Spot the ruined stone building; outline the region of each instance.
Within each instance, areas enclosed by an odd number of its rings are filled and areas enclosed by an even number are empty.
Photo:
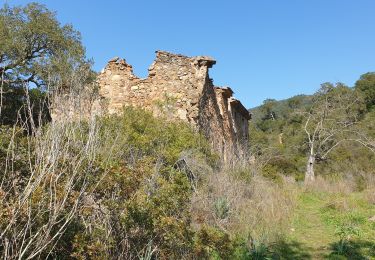
[[[143,108],[152,111],[156,117],[162,114],[172,118],[183,120],[189,123],[204,134],[210,141],[214,150],[221,154],[224,160],[228,161],[246,154],[248,139],[248,122],[250,115],[247,109],[242,105],[240,101],[234,98],[231,88],[214,86],[212,81],[209,77],[209,69],[217,62],[211,58],[206,56],[188,57],[162,51],[156,51],[156,59],[150,67],[148,77],[143,79],[137,77],[133,72],[132,66],[128,64],[123,59],[115,58],[111,60],[98,76],[99,90],[100,95],[106,105],[105,110],[109,113],[121,113],[123,106],[134,106]]]

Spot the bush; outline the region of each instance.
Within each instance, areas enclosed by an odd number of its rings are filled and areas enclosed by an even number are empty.
[[[128,259],[155,256],[165,259],[191,258],[194,253],[194,233],[191,228],[190,202],[196,182],[205,174],[204,167],[191,167],[190,162],[208,162],[214,164],[216,159],[205,139],[186,124],[179,122],[171,122],[158,118],[143,110],[126,108],[122,115],[99,118],[86,121],[68,121],[54,122],[35,129],[35,135],[26,136],[23,128],[1,127],[0,132],[0,176],[3,180],[0,188],[0,229],[6,232],[1,239],[0,250],[4,249],[5,241],[11,241],[13,248],[7,253],[16,255],[25,250],[19,232],[27,231],[31,235],[26,237],[30,243],[28,254],[43,257],[49,255],[60,259],[75,258],[79,259],[98,258],[123,258]],[[175,163],[182,159],[185,163],[184,170]],[[30,224],[27,219],[33,220]],[[51,226],[48,230],[45,225]]]
[[[351,248],[351,242],[355,237],[359,237],[361,233],[359,226],[359,225],[362,221],[363,224],[364,219],[361,217],[357,216],[354,214],[347,214],[342,221],[337,224],[335,234],[339,237],[339,241],[333,245],[333,254],[344,255],[346,255],[350,254]]]
[[[100,119],[101,128],[99,133],[101,147],[96,162],[100,167],[102,171],[108,170],[104,176],[99,174],[97,179],[94,175],[92,180],[93,204],[98,205],[87,212],[83,212],[84,223],[89,223],[92,229],[87,227],[82,230],[83,234],[77,234],[74,245],[74,257],[88,258],[88,252],[101,257],[104,252],[105,258],[114,257],[134,258],[149,253],[150,245],[152,241],[152,253],[163,259],[188,257],[194,252],[193,240],[194,234],[190,226],[191,221],[189,211],[193,187],[194,178],[200,179],[205,172],[195,172],[195,168],[184,165],[190,169],[180,169],[176,163],[183,157],[185,162],[189,161],[187,155],[203,161],[214,162],[215,158],[204,138],[198,134],[186,124],[181,122],[171,122],[158,118],[154,118],[151,113],[136,108],[125,108],[122,115],[110,116]]]
[[[214,205],[215,210],[215,214],[217,218],[222,219],[224,219],[228,217],[229,213],[229,205],[227,200],[225,197],[221,197],[217,199]]]
[[[195,240],[195,254],[201,259],[229,259],[232,254],[233,247],[232,242],[228,234],[219,229],[212,227],[207,226],[203,227],[197,232]]]

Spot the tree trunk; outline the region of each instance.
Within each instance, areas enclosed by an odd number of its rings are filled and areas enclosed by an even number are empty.
[[[315,160],[315,156],[310,154],[309,158],[308,159],[307,166],[305,174],[305,183],[309,182],[313,182],[315,180],[314,167]]]

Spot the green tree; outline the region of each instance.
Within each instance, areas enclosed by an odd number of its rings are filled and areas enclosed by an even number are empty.
[[[29,90],[34,88],[34,97],[39,96],[38,100],[31,100],[37,103],[43,101],[39,98],[45,98],[43,94],[48,90],[57,86],[65,86],[69,85],[69,75],[78,68],[85,67],[90,67],[90,63],[85,59],[85,50],[81,42],[81,35],[70,25],[61,25],[57,20],[55,14],[49,10],[43,5],[36,3],[31,3],[23,7],[11,7],[5,4],[0,10],[0,84],[0,117],[3,124],[11,124],[15,122],[18,112],[26,101],[25,96],[28,94]]]
[[[276,105],[276,100],[274,99],[265,99],[261,108],[262,111],[264,115],[263,118],[265,119],[276,120],[276,114],[274,110],[274,106]]]
[[[375,72],[370,72],[360,76],[360,78],[355,84],[355,89],[362,93],[366,103],[367,109],[371,109],[375,104]]]

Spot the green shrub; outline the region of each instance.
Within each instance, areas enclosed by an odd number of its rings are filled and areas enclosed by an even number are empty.
[[[229,213],[229,205],[228,201],[226,197],[221,197],[217,199],[214,205],[215,213],[216,217],[220,219],[224,219],[228,217]]]
[[[335,234],[339,237],[339,241],[333,245],[333,254],[344,255],[350,254],[351,248],[351,242],[355,237],[359,237],[361,234],[360,224],[363,224],[364,221],[366,221],[364,217],[357,214],[350,213],[344,216],[336,225],[336,229]]]
[[[196,256],[200,259],[229,259],[233,252],[233,245],[231,240],[228,234],[216,228],[207,226],[201,228],[197,233],[195,239],[195,252]]]
[[[120,251],[127,252],[122,256],[127,258],[145,256],[152,240],[152,253],[163,259],[179,259],[183,257],[188,258],[194,253],[193,232],[190,226],[190,201],[193,190],[190,177],[186,172],[176,167],[176,163],[187,150],[195,156],[211,163],[215,162],[216,156],[212,153],[206,140],[189,126],[182,122],[172,122],[159,118],[153,117],[151,113],[142,110],[128,107],[124,109],[123,114],[110,116],[100,119],[100,146],[97,163],[103,171],[107,170],[106,174],[98,179],[94,176],[92,180],[94,196],[100,206],[105,209],[105,214],[101,217],[107,222],[98,224],[100,219],[95,220],[97,231],[84,231],[84,235],[77,233],[74,246],[74,257],[86,258],[88,252],[95,256],[103,256],[104,249],[107,258],[118,256]],[[89,212],[84,216],[89,222],[93,212]],[[106,235],[98,231],[107,230]],[[110,227],[111,232],[107,234]]]

